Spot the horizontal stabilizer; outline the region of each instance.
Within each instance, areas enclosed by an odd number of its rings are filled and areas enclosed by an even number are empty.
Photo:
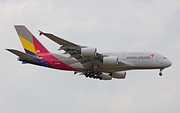
[[[5,49],[8,51],[20,57],[21,58],[28,60],[40,60],[42,58],[38,58],[34,56],[27,54],[17,50],[11,49]]]

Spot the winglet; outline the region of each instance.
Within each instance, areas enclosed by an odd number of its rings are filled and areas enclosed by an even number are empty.
[[[40,36],[45,33],[40,30],[37,30],[40,32],[39,35]]]

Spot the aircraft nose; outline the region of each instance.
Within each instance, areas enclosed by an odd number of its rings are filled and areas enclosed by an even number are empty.
[[[170,67],[172,65],[171,61],[167,59],[166,63],[167,67]]]

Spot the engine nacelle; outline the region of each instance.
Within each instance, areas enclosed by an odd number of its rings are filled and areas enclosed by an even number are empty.
[[[121,71],[119,72],[114,72],[110,75],[114,78],[119,79],[124,79],[126,75],[126,72],[125,71]]]
[[[110,56],[108,57],[103,57],[103,64],[108,65],[118,65],[118,57],[114,56]]]
[[[97,49],[95,48],[81,48],[81,54],[85,56],[96,56]]]
[[[111,80],[113,78],[108,74],[103,74],[105,73],[98,75],[102,77],[102,80]]]

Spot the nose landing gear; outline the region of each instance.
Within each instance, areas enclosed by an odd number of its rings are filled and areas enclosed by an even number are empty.
[[[160,76],[162,76],[162,70],[164,69],[160,69],[159,77]]]

